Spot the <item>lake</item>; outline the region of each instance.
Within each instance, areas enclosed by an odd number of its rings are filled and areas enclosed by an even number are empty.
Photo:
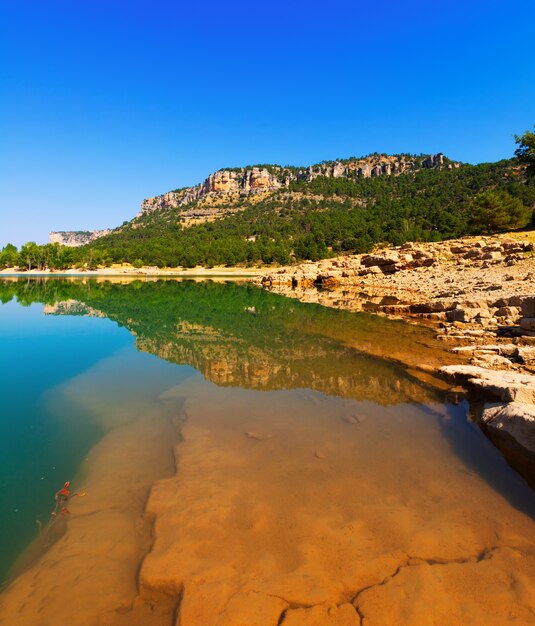
[[[0,542],[0,624],[28,626],[55,625],[203,626],[276,625],[522,624],[535,623],[535,496],[470,418],[468,402],[418,365],[454,362],[430,330],[399,321],[305,304],[260,290],[251,284],[209,281],[31,278],[0,278],[0,386],[2,401],[0,425]],[[55,495],[66,481],[72,481],[70,498],[54,517]]]

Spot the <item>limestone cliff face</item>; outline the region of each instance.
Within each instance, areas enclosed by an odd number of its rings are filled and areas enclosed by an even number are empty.
[[[108,229],[103,230],[85,231],[62,231],[50,232],[49,237],[51,243],[58,243],[61,245],[72,247],[78,247],[91,242],[98,238],[108,234],[112,231]]]
[[[210,196],[221,197],[241,194],[245,195],[257,193],[274,191],[288,186],[292,180],[305,180],[309,182],[319,176],[338,178],[352,178],[397,175],[418,170],[424,168],[459,167],[459,163],[445,162],[442,152],[423,158],[413,158],[405,156],[372,155],[364,158],[322,163],[301,169],[277,166],[244,168],[218,171],[212,174],[202,183],[192,187],[188,187],[143,200],[137,217],[162,209],[167,209],[184,206]]]
[[[233,170],[223,170],[213,173],[202,183],[193,187],[189,187],[144,200],[139,215],[149,213],[155,210],[181,206],[194,202],[210,194],[219,194],[223,195],[237,193],[257,193],[263,191],[269,191],[281,188],[283,184],[277,175],[264,168],[254,167],[237,171]],[[277,168],[280,172],[282,172],[282,168]]]

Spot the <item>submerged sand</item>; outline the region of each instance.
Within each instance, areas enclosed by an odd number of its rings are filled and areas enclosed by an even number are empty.
[[[195,626],[346,626],[504,624],[535,624],[535,528],[522,480],[512,475],[503,484],[500,454],[478,432],[455,418],[455,407],[413,405],[381,406],[304,390],[263,392],[217,387],[197,375],[161,394],[151,406],[116,406],[115,426],[93,450],[87,461],[86,498],[73,501],[64,536],[29,570],[16,579],[2,597],[0,624],[24,626],[118,626],[122,625]],[[474,460],[468,450],[477,444],[484,451]]]

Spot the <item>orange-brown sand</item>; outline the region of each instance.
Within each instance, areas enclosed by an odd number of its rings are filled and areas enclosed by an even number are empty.
[[[89,455],[85,489],[91,496],[74,502],[66,533],[33,568],[18,577],[3,595],[0,624],[23,626],[116,626],[127,625],[168,626],[398,626],[535,624],[535,523],[455,451],[444,432],[449,417],[439,404],[428,411],[414,404],[386,407],[304,391],[259,392],[217,387],[196,376],[164,393],[150,410],[130,408],[135,417],[115,427]],[[171,451],[180,427],[183,439],[175,445],[176,475],[171,467]],[[153,482],[152,491],[145,511],[145,498]]]

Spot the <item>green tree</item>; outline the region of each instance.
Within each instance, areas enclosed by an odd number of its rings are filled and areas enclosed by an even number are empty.
[[[40,266],[42,261],[42,256],[40,248],[35,242],[28,242],[23,244],[19,253],[18,265],[26,267],[28,271],[29,271]]]
[[[8,243],[2,250],[0,253],[0,269],[16,267],[18,258],[18,252],[16,247],[12,244]]]
[[[471,209],[469,223],[471,228],[474,233],[492,233],[525,226],[528,220],[528,211],[519,199],[513,197],[505,191],[488,190],[478,194],[471,204]]]
[[[535,132],[529,131],[526,131],[522,136],[515,135],[515,141],[519,146],[515,151],[515,155],[521,163],[527,164],[527,175],[531,178],[535,177]],[[535,131],[535,125],[533,130]]]

